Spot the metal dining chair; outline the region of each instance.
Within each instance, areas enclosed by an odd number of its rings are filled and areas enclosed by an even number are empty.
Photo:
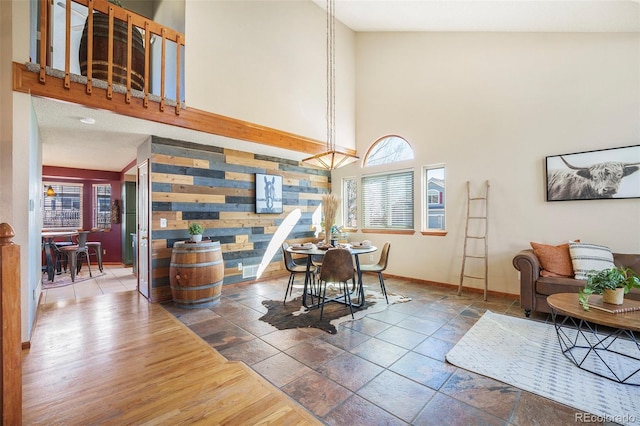
[[[307,268],[306,260],[304,263],[297,261],[293,257],[291,252],[287,250],[289,248],[289,244],[284,241],[282,245],[283,259],[286,270],[290,272],[288,283],[283,303],[286,304],[287,293],[290,297],[292,293],[295,275],[299,273],[306,274]],[[316,284],[315,283],[315,279],[316,267],[311,264],[309,271],[311,274],[312,281],[312,285]]]
[[[351,301],[351,297],[347,282],[351,279],[355,286],[354,265],[351,253],[345,249],[329,249],[324,256],[318,282],[320,286],[321,292],[320,302],[321,308],[320,319],[322,319],[324,307],[325,303],[338,300],[344,296],[344,303],[348,305],[353,319],[353,307]],[[329,282],[338,284],[339,288],[343,288],[343,295],[327,299],[326,294],[326,287]]]
[[[86,261],[90,277],[92,277],[91,267],[88,250],[86,244],[88,231],[79,231],[77,238],[77,244],[74,245],[61,247],[59,250],[67,255],[72,282],[75,282],[76,274],[80,271],[82,263],[82,256]],[[80,263],[78,263],[78,257],[81,257]]]
[[[73,240],[74,235],[69,235],[66,241],[54,241],[52,248],[54,249],[55,257],[55,268],[56,274],[61,275],[63,268],[65,273],[67,272],[68,264],[66,253],[60,250],[62,247],[66,247],[71,246],[76,244]]]
[[[388,263],[389,254],[390,250],[390,243],[386,241],[382,249],[381,254],[379,261],[375,264],[370,264],[360,265],[361,272],[373,272],[378,274],[381,290],[385,297],[387,304],[389,303],[386,289],[382,272],[386,270]]]
[[[51,247],[53,253],[54,261],[54,269],[56,274],[60,275],[64,269],[64,271],[66,274],[68,266],[68,258],[65,252],[61,251],[62,247],[67,247],[75,244],[72,242],[63,242],[63,244],[59,244],[58,242],[54,242],[54,243]]]

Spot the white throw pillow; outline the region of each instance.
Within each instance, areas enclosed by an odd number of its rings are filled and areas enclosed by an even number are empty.
[[[608,247],[594,244],[573,242],[569,242],[569,247],[574,273],[576,279],[587,280],[587,274],[592,271],[599,271],[614,267],[613,256],[611,251]]]

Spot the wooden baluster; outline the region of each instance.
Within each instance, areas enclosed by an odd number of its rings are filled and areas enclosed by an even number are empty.
[[[160,97],[161,95],[160,107],[160,111],[164,112],[165,106],[165,89],[166,67],[166,29],[162,28],[162,42],[161,65],[161,90]]]
[[[92,91],[93,55],[93,16],[94,0],[89,0],[88,4],[87,29],[87,63],[86,67],[87,73],[87,80],[86,93],[91,95]]]
[[[70,87],[70,60],[71,20],[71,0],[66,0],[65,15],[65,63],[65,67],[64,88],[69,89]]]
[[[113,86],[112,88],[113,80],[112,74],[113,70],[113,56],[114,34],[114,7],[110,5],[109,10],[108,39],[108,46],[107,85],[107,98],[112,100],[113,92]]]
[[[15,235],[13,228],[8,223],[0,223],[0,343],[1,347],[0,354],[0,376],[1,396],[0,417],[4,425],[20,425],[22,421],[22,390],[21,331],[20,280],[20,246],[16,245],[12,240]]]
[[[150,56],[150,51],[151,47],[150,40],[151,33],[150,32],[150,22],[145,20],[145,57],[144,64],[145,62],[144,73],[144,95],[143,104],[144,108],[148,108],[149,96],[149,78]]]
[[[175,114],[180,116],[180,103],[181,95],[180,91],[181,67],[181,37],[178,33],[176,40],[177,53],[176,54],[176,92],[175,90],[176,96],[176,105]]]
[[[42,0],[40,4],[40,15],[41,19],[40,32],[40,61],[39,82],[43,84],[46,82],[46,70],[48,47],[47,31],[48,25],[48,2],[43,0]]]
[[[133,32],[132,15],[127,13],[127,21],[128,25],[127,36],[127,59],[126,82],[126,91],[125,102],[130,104],[131,100],[131,74],[132,64]]]

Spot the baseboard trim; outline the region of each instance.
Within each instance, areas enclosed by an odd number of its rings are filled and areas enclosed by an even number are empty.
[[[450,289],[456,289],[457,291],[458,286],[457,284],[453,284],[437,282],[433,281],[414,278],[396,275],[386,274],[386,273],[382,275],[386,278],[394,278],[401,279],[421,284],[431,285],[432,286]],[[517,299],[521,296],[518,294],[514,294],[488,290],[487,294],[497,297],[501,297],[513,299]],[[463,286],[463,290],[473,293],[484,293],[484,290],[480,288],[467,287]],[[378,275],[372,272],[365,272],[365,274],[371,274]]]

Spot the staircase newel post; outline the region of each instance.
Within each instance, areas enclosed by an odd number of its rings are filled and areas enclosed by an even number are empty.
[[[3,425],[22,425],[22,375],[21,352],[21,323],[20,288],[20,246],[15,244],[12,240],[16,235],[13,229],[8,223],[0,223],[0,360],[0,416]]]

